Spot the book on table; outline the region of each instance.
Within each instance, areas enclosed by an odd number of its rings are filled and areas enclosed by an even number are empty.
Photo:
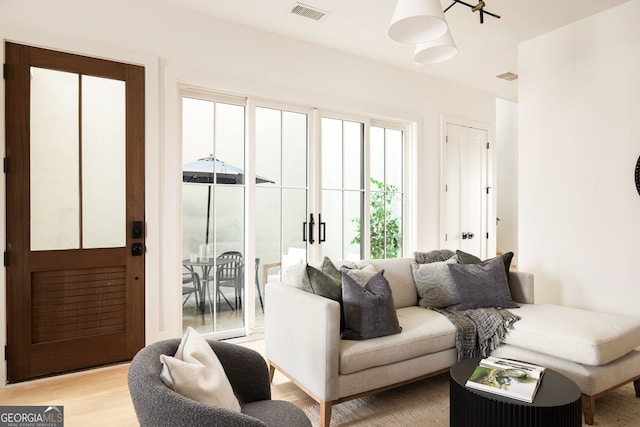
[[[480,390],[531,403],[534,398],[539,386],[545,370],[544,367],[523,362],[494,357],[490,357],[482,359],[466,383],[467,388]]]

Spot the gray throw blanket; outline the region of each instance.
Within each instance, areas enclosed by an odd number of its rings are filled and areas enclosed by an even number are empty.
[[[454,309],[432,309],[446,316],[456,327],[456,347],[459,360],[477,357],[485,358],[495,349],[501,345],[509,331],[520,317],[505,309],[495,308],[481,308],[458,311]]]

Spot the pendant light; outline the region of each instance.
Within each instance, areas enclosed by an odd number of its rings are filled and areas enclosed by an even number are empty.
[[[458,50],[450,31],[446,31],[446,33],[438,39],[416,45],[414,56],[416,62],[424,64],[430,64],[442,62],[451,58],[457,54]]]
[[[444,15],[440,0],[398,0],[388,31],[389,36],[393,39],[400,42],[414,44],[427,42],[438,38],[444,35],[448,28]]]

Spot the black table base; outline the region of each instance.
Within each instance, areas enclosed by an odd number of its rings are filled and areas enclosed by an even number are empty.
[[[582,427],[581,391],[571,380],[548,368],[543,377],[542,382],[533,402],[529,403],[511,399],[491,393],[466,388],[465,383],[479,362],[479,359],[471,359],[460,362],[452,367],[450,375],[450,426],[459,427]]]

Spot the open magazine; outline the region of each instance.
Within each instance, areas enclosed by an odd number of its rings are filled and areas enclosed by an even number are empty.
[[[532,403],[545,370],[545,368],[540,366],[513,360],[494,357],[490,357],[482,359],[466,383],[466,387],[501,395],[507,397]]]

